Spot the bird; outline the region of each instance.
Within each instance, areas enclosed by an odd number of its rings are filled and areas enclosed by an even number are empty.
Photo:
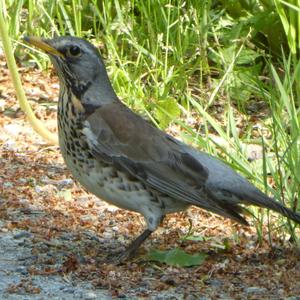
[[[58,133],[60,150],[66,165],[76,180],[87,190],[101,199],[120,208],[136,212],[145,218],[146,227],[118,257],[120,263],[135,257],[139,247],[160,225],[166,214],[182,211],[193,205],[245,225],[249,225],[245,217],[245,206],[252,205],[272,210],[300,224],[300,214],[292,210],[264,193],[224,162],[219,159],[182,142],[156,127],[134,112],[119,99],[112,86],[104,63],[97,48],[85,39],[72,36],[63,36],[50,39],[28,36],[23,40],[48,54],[59,78],[60,86],[58,106]]]

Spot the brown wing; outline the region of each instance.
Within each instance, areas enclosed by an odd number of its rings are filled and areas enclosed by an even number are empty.
[[[125,170],[152,188],[172,197],[198,206],[224,216],[232,218],[240,222],[245,223],[244,219],[237,213],[241,211],[236,207],[227,207],[224,203],[220,203],[213,196],[207,188],[205,184],[208,177],[208,171],[172,137],[152,126],[140,117],[129,110],[126,106],[119,102],[116,102],[99,108],[93,113],[86,118],[84,132],[95,157],[113,164],[120,169]]]

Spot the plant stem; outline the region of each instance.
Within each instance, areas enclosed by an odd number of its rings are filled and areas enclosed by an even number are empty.
[[[8,67],[12,80],[16,93],[21,108],[25,114],[29,122],[33,129],[49,143],[54,145],[58,144],[58,140],[56,135],[52,133],[45,127],[41,121],[37,119],[28,102],[19,76],[16,63],[13,55],[13,51],[11,45],[10,39],[8,35],[7,26],[4,18],[4,8],[2,5],[2,1],[0,1],[0,36],[2,40],[5,55],[7,62]]]

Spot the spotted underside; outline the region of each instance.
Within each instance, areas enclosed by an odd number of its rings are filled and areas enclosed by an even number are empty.
[[[149,229],[153,231],[157,228],[163,216],[167,213],[184,210],[189,204],[171,199],[171,198],[148,187],[127,172],[118,168],[112,164],[95,158],[89,146],[86,136],[83,132],[84,109],[80,104],[79,100],[66,89],[62,89],[60,93],[60,97],[58,109],[58,127],[60,148],[66,164],[71,171],[73,175],[86,189],[105,201],[122,208],[132,210],[140,213],[144,216]]]

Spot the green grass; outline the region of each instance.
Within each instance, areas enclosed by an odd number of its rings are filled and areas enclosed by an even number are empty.
[[[9,32],[14,41],[21,41],[22,35],[32,35],[51,37],[55,34],[62,35],[75,35],[87,38],[99,45],[116,92],[127,104],[163,129],[175,123],[181,126],[181,136],[183,140],[215,155],[220,156],[262,189],[295,210],[300,210],[300,124],[299,48],[299,0],[285,1],[214,1],[118,0],[26,1],[6,0],[9,19]],[[271,230],[281,235],[290,235],[296,240],[295,227],[286,219],[278,217],[276,222],[269,223]],[[246,149],[248,144],[259,144],[263,146],[263,158],[252,163],[247,160]],[[262,222],[265,213],[254,209],[256,227],[261,240],[263,235]],[[27,51],[28,55],[42,68],[47,66],[43,55]],[[263,102],[264,113],[255,112],[249,113],[249,105]],[[199,127],[186,125],[186,119],[197,114],[200,122]],[[24,46],[17,43],[16,55],[24,55]],[[223,143],[216,143],[212,133],[220,137]],[[237,129],[240,118],[246,124]],[[222,106],[222,114],[215,111],[218,106]]]

